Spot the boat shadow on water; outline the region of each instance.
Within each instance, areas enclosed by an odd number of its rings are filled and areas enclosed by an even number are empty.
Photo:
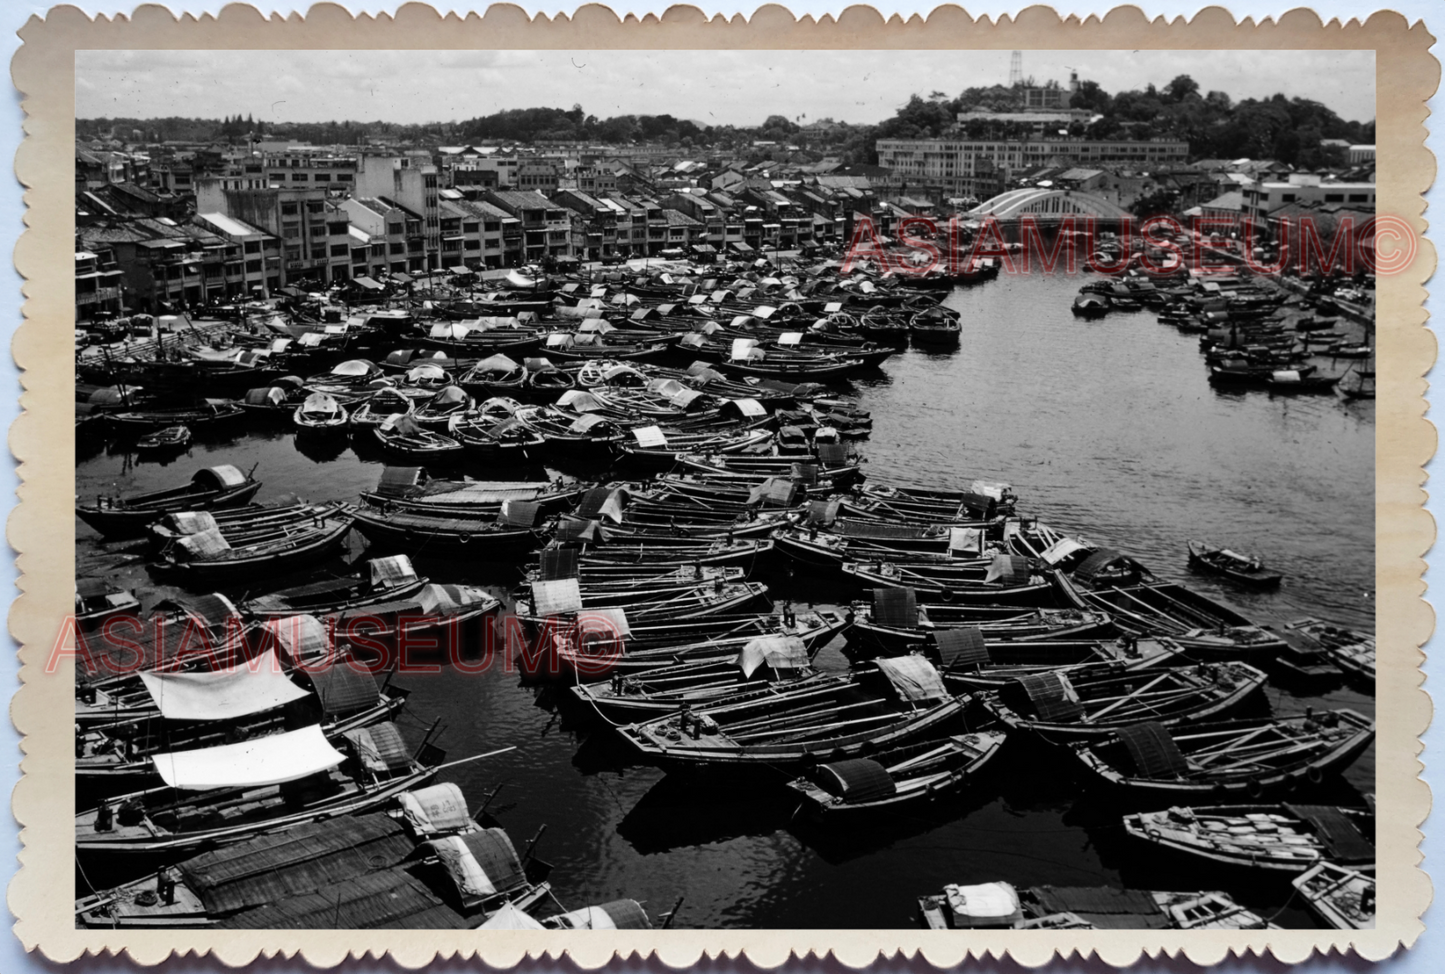
[[[736,781],[713,775],[708,776],[667,774],[647,791],[619,822],[616,833],[642,855],[665,853],[676,849],[721,843],[739,838],[770,836],[786,828],[797,805],[797,797],[777,780],[755,780],[750,787],[738,787]]]
[[[313,462],[319,464],[329,463],[339,459],[351,446],[346,432],[319,431],[315,432],[298,431],[294,438],[294,445],[297,452]]]

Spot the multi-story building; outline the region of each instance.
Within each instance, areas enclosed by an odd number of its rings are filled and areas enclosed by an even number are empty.
[[[1327,181],[1316,175],[1304,173],[1291,173],[1286,181],[1256,181],[1243,186],[1243,216],[1261,228],[1269,223],[1269,214],[1284,204],[1341,204],[1364,210],[1373,210],[1376,202],[1376,188],[1374,183],[1346,183]]]
[[[602,166],[590,166],[584,165],[576,168],[573,172],[571,178],[575,181],[577,189],[584,193],[595,196],[610,194],[616,192],[618,187],[616,174],[609,168]]]
[[[228,241],[239,250],[229,258],[225,273],[225,288],[227,296],[256,293],[257,288],[268,297],[282,286],[282,256],[280,240],[269,233],[218,212],[196,214],[195,223],[210,232]]]
[[[363,156],[357,162],[354,192],[356,196],[386,200],[407,209],[418,216],[423,240],[421,265],[409,269],[418,270],[440,268],[441,248],[439,178],[437,168],[412,156]]]
[[[266,177],[244,174],[197,177],[197,211],[231,217],[280,239],[283,277],[278,286],[305,281],[324,283],[350,278],[351,240],[346,212],[328,200],[328,189],[311,186],[272,186]]]
[[[555,204],[536,190],[529,192],[497,190],[484,193],[482,199],[503,211],[509,216],[520,221],[521,255],[526,261],[539,261],[549,257],[553,258],[571,256],[571,222],[566,208]]]
[[[573,189],[560,189],[551,195],[551,200],[570,211],[573,254],[583,260],[596,260],[614,255],[618,248],[618,210],[584,192]]]
[[[563,170],[558,163],[548,160],[526,160],[517,168],[516,179],[517,188],[525,191],[534,190],[548,195],[558,190]]]
[[[123,307],[123,272],[117,264],[111,250],[107,248],[98,253],[85,250],[77,250],[75,254],[75,319],[76,323],[110,315],[120,315]]]
[[[339,209],[345,213],[352,224],[366,233],[373,253],[368,266],[378,265],[374,252],[377,245],[385,245],[385,268],[376,268],[376,272],[404,273],[424,272],[428,266],[422,217],[396,201],[385,197],[352,197],[338,202]]]
[[[697,192],[677,192],[663,199],[663,205],[684,214],[699,224],[692,236],[691,245],[703,252],[715,251],[721,252],[727,244],[727,217],[722,207]],[[742,239],[740,224],[738,230],[738,239]]]
[[[1001,193],[1017,174],[1036,167],[1055,165],[1081,165],[1097,168],[1127,167],[1150,170],[1182,165],[1188,157],[1189,144],[1181,140],[1098,140],[1057,138],[1010,140],[949,138],[941,139],[881,139],[876,144],[880,166],[891,171],[909,193],[938,197],[971,196],[986,198]]]

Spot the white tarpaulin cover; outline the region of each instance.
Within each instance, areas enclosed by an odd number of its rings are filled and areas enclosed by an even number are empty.
[[[1004,483],[975,480],[970,485],[970,492],[984,495],[1002,501],[1004,492],[1010,489],[1010,485]]]
[[[190,560],[220,560],[230,551],[231,547],[218,528],[213,527],[181,538],[176,542]]]
[[[465,901],[481,899],[497,893],[495,885],[462,839],[457,836],[447,836],[431,840],[427,843],[443,863]]]
[[[579,390],[569,390],[561,395],[557,401],[557,407],[570,409],[577,413],[604,410],[608,407],[590,393]]]
[[[777,340],[780,345],[787,346],[793,346],[800,345],[804,336],[802,332],[788,332],[780,334]]]
[[[766,636],[754,639],[746,644],[735,661],[746,677],[751,677],[758,667],[765,663],[774,669],[802,669],[808,665],[807,649],[801,638],[794,636]]]
[[[950,910],[959,921],[964,921],[959,925],[967,925],[967,920],[1008,918],[1020,911],[1018,896],[1014,888],[1008,883],[996,882],[984,884],[964,886],[953,884],[945,885],[944,890]]]
[[[1072,538],[1063,538],[1041,553],[1040,557],[1047,564],[1051,566],[1055,565],[1076,552],[1088,550],[1087,546]]]
[[[329,743],[317,724],[293,731],[261,737],[239,743],[207,748],[157,754],[151,760],[165,783],[174,788],[189,790],[205,790],[228,787],[256,787],[296,780],[334,767],[342,763],[344,756]]]
[[[483,922],[478,929],[529,930],[546,929],[541,923],[509,901],[505,901],[500,908]]]
[[[296,615],[266,622],[266,628],[274,631],[276,640],[289,660],[295,662],[306,662],[330,657],[331,653],[330,635],[325,624],[317,617],[306,615]]]
[[[740,413],[746,417],[757,417],[766,415],[766,410],[758,400],[751,398],[734,399],[733,401]]]
[[[730,357],[732,361],[744,361],[749,358],[753,350],[758,344],[756,340],[739,338],[733,340]]]
[[[958,527],[954,527],[950,529],[949,551],[953,552],[980,555],[983,547],[983,533],[980,529]]]
[[[289,680],[279,667],[274,651],[268,650],[253,660],[227,669],[161,673],[141,671],[140,678],[164,718],[172,720],[225,720],[263,712],[307,696],[308,692]]]
[[[398,796],[404,818],[419,837],[463,829],[470,824],[470,817],[465,799],[458,785],[451,783],[443,783],[402,793]]]
[[[594,930],[617,929],[616,923],[606,910],[600,907],[590,906],[549,918],[560,929]]]
[[[645,427],[635,428],[632,432],[639,446],[643,448],[659,448],[666,447],[667,440],[660,427],[655,425]]]
[[[626,637],[631,634],[630,624],[623,607],[599,607],[580,612],[577,618],[578,631],[582,633],[598,633]]]
[[[578,578],[532,582],[533,609],[536,616],[543,617],[575,612],[583,608]]]
[[[208,511],[186,511],[173,513],[169,518],[172,529],[178,535],[190,535],[219,529],[212,513]]]
[[[946,699],[949,695],[937,670],[928,660],[920,656],[911,655],[894,658],[881,658],[876,661],[879,668],[894,687],[902,698],[912,701],[923,701],[935,699]]]

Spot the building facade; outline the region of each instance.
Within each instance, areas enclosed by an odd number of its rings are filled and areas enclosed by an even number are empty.
[[[880,166],[895,174],[909,193],[947,197],[958,196],[988,197],[1002,191],[1017,174],[1035,168],[1053,165],[1076,165],[1103,168],[1125,167],[1148,170],[1182,165],[1188,157],[1189,144],[1180,140],[1122,140],[1052,139],[1002,140],[945,138],[941,139],[883,139],[876,143]]]

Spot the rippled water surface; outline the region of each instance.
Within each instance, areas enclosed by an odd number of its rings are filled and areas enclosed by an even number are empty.
[[[1078,279],[1000,278],[948,299],[964,315],[964,347],[947,355],[908,350],[855,388],[875,417],[866,470],[876,480],[948,488],[978,477],[1009,481],[1029,513],[1137,556],[1161,577],[1183,579],[1275,626],[1308,613],[1371,629],[1374,615],[1374,403],[1212,391],[1196,338],[1159,324],[1148,311],[1080,322],[1068,310]],[[917,898],[953,881],[1225,889],[1290,925],[1307,922],[1283,883],[1165,868],[1121,834],[1117,812],[1083,803],[1048,755],[1010,741],[988,778],[935,813],[825,832],[792,817],[794,805],[776,782],[676,777],[633,763],[604,725],[560,702],[557,691],[523,687],[512,673],[471,676],[445,670],[398,679],[415,690],[403,728],[415,740],[437,716],[446,728],[441,741],[453,758],[515,744],[516,751],[449,771],[475,805],[502,783],[489,808],[521,846],[545,823],[538,854],[552,863],[555,893],[569,906],[634,896],[655,913],[686,897],[677,922],[690,926],[831,927],[909,926],[916,923]],[[78,494],[166,485],[206,462],[259,463],[263,502],[290,490],[313,500],[350,499],[375,484],[381,466],[344,446],[302,453],[288,432],[200,446],[174,464],[135,466],[125,454],[92,456],[78,465]],[[1186,573],[1185,541],[1203,538],[1260,555],[1287,576],[1279,594],[1243,594]],[[1347,688],[1319,697],[1296,697],[1271,688],[1267,698],[1278,711],[1343,705],[1373,716],[1373,699]],[[122,565],[77,521],[80,566],[149,585],[142,569]],[[1328,793],[1342,802],[1374,790],[1373,748]],[[800,595],[822,600],[836,594],[799,579]],[[504,588],[511,580],[478,568],[468,575]],[[819,657],[825,666],[844,665],[831,648]]]

